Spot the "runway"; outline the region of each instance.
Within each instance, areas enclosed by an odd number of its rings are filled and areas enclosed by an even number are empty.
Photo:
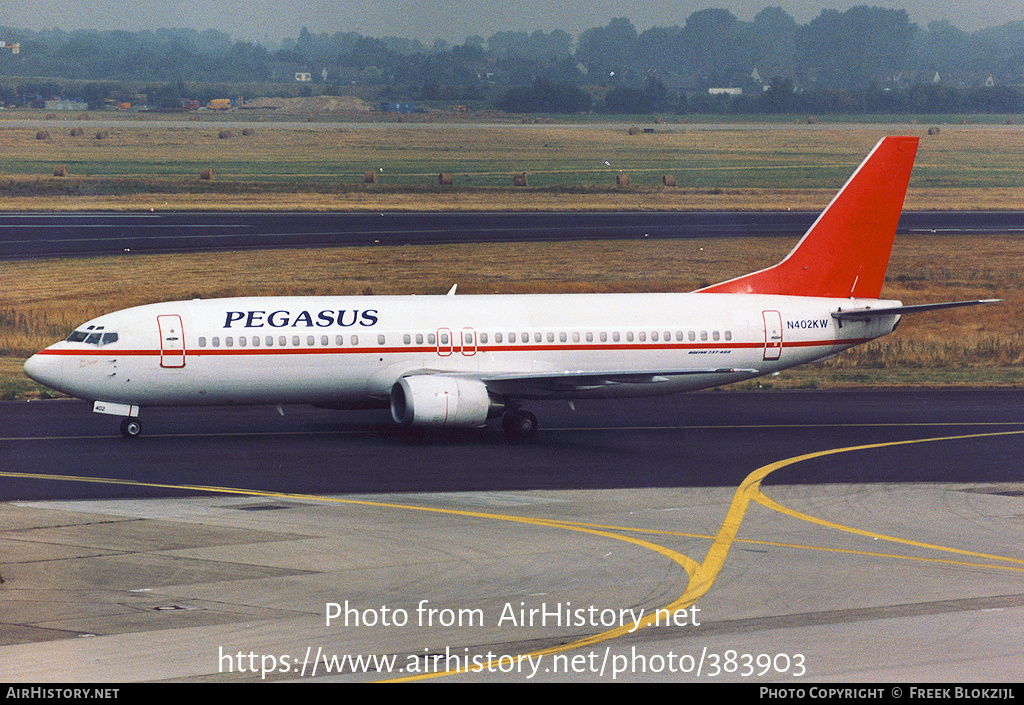
[[[495,433],[411,434],[392,429],[382,416],[286,407],[282,417],[273,409],[146,410],[146,435],[129,441],[106,419],[75,402],[7,403],[0,452],[1,525],[0,654],[6,680],[18,682],[296,680],[622,681],[767,682],[796,683],[858,681],[1016,682],[1024,633],[1023,394],[1012,391],[875,391],[706,393],[651,400],[535,405],[542,427],[532,445],[506,445]]]
[[[748,236],[779,236],[799,238],[818,216],[810,212],[693,212],[573,212],[551,213],[525,212],[464,212],[276,213],[272,212],[46,213],[0,213],[0,259],[240,250],[275,248],[554,241],[610,239],[647,239]],[[1021,231],[1022,213],[1011,211],[932,212],[904,212],[900,222],[899,233],[1008,233]]]

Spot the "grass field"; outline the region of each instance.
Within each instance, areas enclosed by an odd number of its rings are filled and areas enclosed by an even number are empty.
[[[46,124],[51,137],[36,140],[36,130],[0,122],[0,210],[203,208],[483,210],[506,209],[820,209],[888,128],[875,125],[794,129],[767,124],[757,129],[655,128],[656,132],[628,135],[628,125],[273,127],[254,123],[255,134],[220,138],[217,123],[115,124],[101,141],[89,132],[75,138],[62,120]],[[462,293],[625,291],[687,291],[774,263],[795,244],[788,238],[725,239],[675,241],[385,247],[3,262],[0,266],[0,395],[10,398],[37,391],[20,373],[23,359],[99,313],[153,301],[234,295],[443,293],[455,282]],[[897,240],[883,296],[914,303],[980,298],[1005,298],[1005,304],[907,317],[895,334],[824,363],[751,383],[747,386],[944,385],[955,384],[1018,385],[1024,382],[1024,296],[1021,292],[1021,241],[1012,234],[980,236],[921,235]],[[1024,130],[997,126],[944,127],[937,136],[920,127],[921,146],[907,201],[908,208],[1017,209],[1024,205]],[[513,173],[527,172],[529,187],[511,187]],[[436,184],[441,170],[455,175],[452,188]],[[69,166],[70,177],[51,177],[55,163]],[[619,172],[631,175],[628,190],[614,186]],[[197,179],[203,167],[217,172],[213,182]],[[660,185],[664,174],[676,176],[677,188]],[[362,184],[365,171],[377,172],[377,184]]]
[[[713,129],[655,125],[652,133],[629,135],[628,125],[393,125],[284,127],[253,123],[251,136],[230,125],[230,137],[220,138],[223,126],[213,123],[112,123],[104,139],[96,139],[94,127],[75,137],[64,121],[45,121],[48,138],[37,140],[37,127],[6,126],[0,121],[0,209],[164,208],[461,209],[587,209],[821,208],[880,137],[892,130],[882,126],[817,127],[812,130],[767,124],[760,129]],[[973,125],[948,127],[930,137],[924,125],[910,130],[923,138],[911,186],[908,208],[997,208],[1024,201],[1024,129]],[[516,173],[527,173],[528,187],[511,187]],[[453,186],[437,185],[440,172],[453,174]],[[629,188],[617,187],[616,176],[629,175]],[[68,167],[68,177],[53,177],[57,165]],[[665,175],[675,176],[677,187],[662,186]],[[203,169],[213,169],[214,180],[199,180]],[[376,183],[364,184],[365,172],[375,173]]]

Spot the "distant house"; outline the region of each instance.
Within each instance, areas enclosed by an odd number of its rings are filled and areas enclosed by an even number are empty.
[[[44,105],[44,109],[50,111],[84,111],[88,110],[88,104],[84,102],[61,99],[55,100],[47,100]]]
[[[713,87],[708,89],[708,93],[711,95],[717,95],[742,96],[742,88],[723,87],[717,88]]]
[[[295,72],[295,80],[298,82],[312,82],[312,74],[309,72]]]
[[[380,108],[381,112],[391,112],[405,114],[409,114],[415,112],[416,108],[414,103],[384,102],[380,102]]]

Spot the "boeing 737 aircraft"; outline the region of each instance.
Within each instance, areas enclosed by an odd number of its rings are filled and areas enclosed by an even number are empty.
[[[520,441],[535,434],[538,419],[520,406],[528,400],[658,395],[707,388],[752,378],[830,356],[893,331],[902,313],[980,303],[976,301],[909,306],[879,298],[918,143],[915,137],[889,137],[881,140],[788,256],[775,266],[690,293],[656,294],[292,297],[197,300],[145,305],[97,317],[26,361],[25,372],[30,378],[68,395],[92,401],[95,412],[123,416],[121,431],[128,437],[140,434],[139,408],[162,405],[306,404],[343,409],[389,407],[395,422],[414,426],[477,427],[500,415],[507,438]]]

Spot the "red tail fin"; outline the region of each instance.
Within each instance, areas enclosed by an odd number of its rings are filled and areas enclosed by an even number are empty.
[[[776,294],[842,298],[879,298],[918,145],[917,137],[886,137],[879,142],[787,257],[772,267],[699,290],[700,292]]]

